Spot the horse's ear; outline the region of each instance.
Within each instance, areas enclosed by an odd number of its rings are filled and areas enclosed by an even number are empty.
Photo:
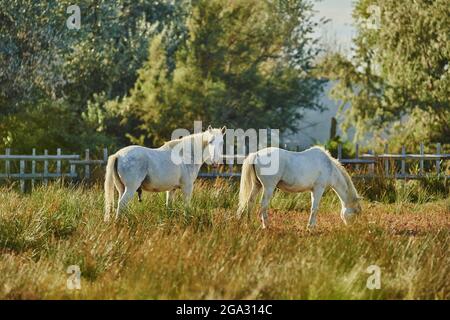
[[[207,129],[209,131],[213,130],[212,129],[211,125],[209,125]]]
[[[224,125],[221,130],[222,134],[226,134],[225,133],[227,129],[226,125],[225,127]]]

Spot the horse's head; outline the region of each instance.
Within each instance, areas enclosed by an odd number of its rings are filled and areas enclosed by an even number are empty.
[[[223,137],[226,130],[225,126],[221,129],[209,127],[204,133],[204,139],[207,143],[205,158],[211,162],[214,166],[218,165],[221,161],[223,153],[223,145],[224,141]]]
[[[357,197],[356,199],[349,204],[347,204],[345,208],[342,209],[341,216],[342,220],[347,224],[353,222],[357,216],[361,214],[362,210],[361,204],[360,203],[361,197]]]

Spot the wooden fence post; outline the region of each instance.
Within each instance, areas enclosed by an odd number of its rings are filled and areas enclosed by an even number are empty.
[[[424,172],[424,157],[423,159],[424,153],[424,145],[422,142],[420,145],[420,154],[421,156],[419,164],[420,165],[419,174],[421,176],[423,176]]]
[[[372,176],[374,176],[375,172],[375,165],[374,163],[370,163],[369,166],[369,174]],[[371,155],[373,155],[376,153],[372,150],[370,150],[367,152]],[[374,157],[373,159],[375,159]]]
[[[87,163],[85,166],[85,179],[89,180],[90,178],[90,165]],[[86,149],[85,152],[85,160],[88,161],[90,160],[90,153],[89,149]]]
[[[338,153],[337,157],[338,155],[338,160],[341,161],[342,159],[342,144],[338,144]]]
[[[23,193],[25,192],[25,181],[23,176],[25,173],[25,160],[20,160],[20,179],[20,188]]]
[[[358,142],[355,146],[355,159],[359,159],[359,145]],[[357,171],[359,171],[360,167],[360,166],[357,162],[356,166],[355,166]]]
[[[32,168],[31,172],[34,177],[36,170],[36,161],[34,160],[32,160]],[[35,180],[33,177],[31,180],[31,188],[33,191],[35,184]],[[32,155],[35,156],[36,154],[36,150],[34,147],[32,150]]]
[[[77,174],[76,171],[76,166],[73,162],[71,165],[70,163],[70,177],[71,179],[75,178]]]
[[[10,162],[11,161],[7,160],[5,162],[5,173],[9,179],[10,171]],[[7,148],[5,151],[5,155],[9,156],[11,152],[10,148]]]
[[[75,178],[76,176],[76,166],[75,164],[71,164],[70,167],[70,176],[71,178]]]
[[[103,148],[103,157],[104,163],[106,166],[108,159],[108,150],[107,148]]]
[[[56,172],[59,177],[61,177],[61,160],[58,159],[57,161],[56,168]],[[61,154],[61,148],[57,148],[57,156],[60,156]]]
[[[401,173],[404,178],[405,178],[406,172],[406,150],[404,144],[402,147],[402,152],[401,169]]]
[[[441,158],[438,158],[436,161],[436,172],[439,177],[440,174],[440,162]],[[436,153],[439,157],[441,154],[441,145],[442,144],[438,143],[436,145]]]
[[[48,169],[48,160],[44,160],[44,185],[47,186],[48,184],[48,172],[49,174]],[[46,156],[48,155],[48,151],[46,148],[44,151],[44,155]]]
[[[389,177],[389,159],[386,157],[384,161],[385,163],[385,176],[388,177]],[[385,144],[384,150],[384,154],[387,155],[388,153],[388,144]]]

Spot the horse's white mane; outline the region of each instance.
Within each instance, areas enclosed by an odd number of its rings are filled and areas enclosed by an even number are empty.
[[[329,159],[335,166],[342,175],[346,182],[352,194],[355,198],[355,200],[359,198],[358,192],[357,191],[350,176],[342,164],[330,154],[330,152],[321,146],[315,146],[310,149],[318,149],[322,151]]]
[[[191,142],[195,140],[195,138],[200,137],[202,138],[202,142],[204,145],[205,141],[203,139],[203,133],[205,132],[200,132],[198,133],[197,133],[182,137],[182,138],[172,140],[165,142],[161,148],[168,148],[172,149],[173,148],[180,143],[185,141],[188,140],[192,140]]]

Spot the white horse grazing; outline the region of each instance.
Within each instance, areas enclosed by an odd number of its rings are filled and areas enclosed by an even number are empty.
[[[255,199],[262,186],[263,192],[261,204],[261,218],[264,229],[268,223],[268,211],[270,200],[276,187],[286,192],[299,192],[310,191],[312,203],[308,226],[313,227],[316,223],[316,216],[320,200],[326,188],[331,187],[340,198],[342,207],[341,217],[345,224],[356,214],[361,213],[360,199],[349,175],[340,163],[321,147],[313,147],[302,152],[293,152],[273,147],[263,149],[249,155],[244,161],[242,171],[240,186],[238,216],[240,217],[245,210],[251,210]],[[268,174],[264,174],[264,164],[268,164],[268,160],[279,161],[278,171]]]
[[[119,196],[116,219],[120,212],[132,198],[136,191],[140,197],[141,190],[156,192],[166,191],[166,207],[170,204],[174,190],[180,188],[184,196],[185,204],[189,204],[193,189],[194,182],[203,163],[209,159],[213,164],[218,164],[222,157],[223,145],[223,136],[226,128],[216,129],[209,127],[206,131],[167,142],[162,147],[154,149],[138,146],[127,146],[109,157],[107,163],[104,187],[105,191],[105,213],[104,220],[108,222],[114,203],[114,186],[119,191]]]

